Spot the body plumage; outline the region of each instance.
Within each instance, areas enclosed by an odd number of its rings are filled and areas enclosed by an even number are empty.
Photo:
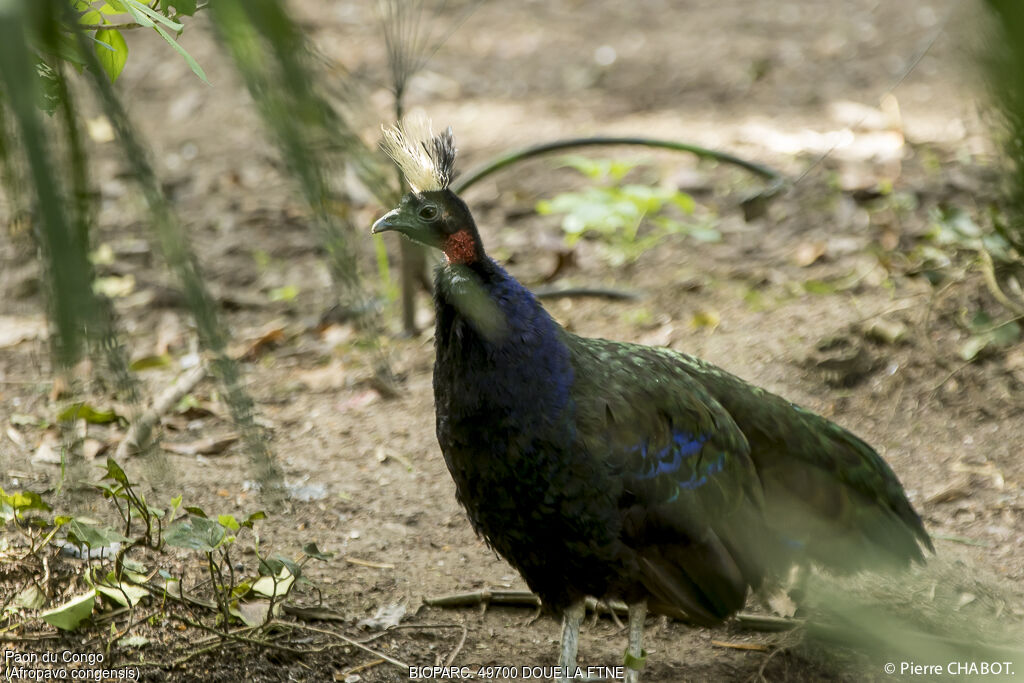
[[[388,133],[386,148],[418,186],[374,225],[374,231],[394,230],[446,254],[437,274],[434,385],[438,441],[462,503],[475,529],[516,569],[547,606],[563,614],[562,666],[574,663],[583,598],[621,599],[630,604],[630,653],[640,659],[643,618],[647,608],[707,625],[717,623],[741,608],[750,589],[796,562],[812,561],[836,571],[902,566],[923,559],[921,547],[932,546],[896,475],[869,445],[841,427],[699,359],[672,350],[576,336],[559,327],[530,292],[487,256],[468,206],[448,189],[455,153],[451,133],[414,137],[399,128]]]

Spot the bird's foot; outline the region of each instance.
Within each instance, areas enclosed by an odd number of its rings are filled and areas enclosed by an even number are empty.
[[[629,635],[628,644],[624,656],[625,674],[624,683],[639,683],[639,674],[645,663],[647,654],[642,646],[643,632],[646,614],[646,601],[639,602],[629,605]]]
[[[559,678],[559,683],[567,683],[572,680],[571,675],[575,672],[579,638],[580,626],[585,614],[585,602],[581,600],[568,607],[563,613],[561,645],[558,667],[565,674]]]

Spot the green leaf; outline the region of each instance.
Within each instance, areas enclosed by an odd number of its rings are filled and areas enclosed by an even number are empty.
[[[282,567],[280,571],[275,577],[267,576],[263,576],[253,583],[252,588],[252,592],[269,597],[282,597],[288,594],[295,579],[294,575],[289,571],[287,567]]]
[[[124,471],[113,458],[107,458],[106,463],[106,473],[103,479],[110,479],[126,487],[130,485],[129,479]]]
[[[286,570],[296,577],[300,577],[302,573],[302,568],[298,563],[288,558],[277,556],[264,559],[261,557],[258,571],[261,576],[275,576]]]
[[[228,529],[232,531],[237,531],[241,528],[234,516],[230,515],[218,515],[218,522],[223,526]]]
[[[121,582],[114,585],[100,584],[96,585],[96,590],[120,605],[126,607],[133,607],[139,603],[142,599],[150,594],[148,590],[140,586],[136,586],[125,582]]]
[[[96,408],[89,404],[82,402],[78,402],[68,406],[57,415],[57,421],[74,421],[80,419],[92,424],[107,424],[115,421],[119,417],[114,410],[101,410]]]
[[[79,547],[85,546],[90,549],[109,548],[115,543],[122,543],[130,540],[119,532],[109,527],[100,527],[73,519],[68,525],[67,537],[68,541]]]
[[[577,155],[570,155],[562,158],[562,165],[573,168],[589,178],[593,180],[601,180],[607,175],[608,171],[609,163]]]
[[[101,66],[111,82],[115,82],[121,73],[126,63],[128,55],[128,47],[120,31],[112,29],[102,29],[96,31],[95,36],[96,44],[94,48],[98,59]]]
[[[91,590],[86,593],[75,598],[62,605],[42,613],[40,616],[44,622],[63,630],[70,631],[74,630],[91,615],[95,601],[95,592]]]
[[[35,583],[31,583],[21,591],[17,595],[14,599],[15,604],[23,608],[33,610],[41,608],[46,602],[46,595]]]
[[[1016,321],[1011,321],[992,330],[991,334],[993,343],[998,346],[1008,346],[1017,342],[1021,337],[1021,329],[1020,324]]]
[[[39,494],[32,491],[23,491],[18,493],[7,495],[0,488],[0,494],[3,494],[3,500],[19,513],[33,509],[47,512],[52,509],[48,504],[43,501]]]
[[[621,189],[622,194],[628,201],[632,202],[640,213],[655,213],[659,211],[668,198],[666,191],[651,186],[635,184],[623,185]]]
[[[818,279],[810,279],[802,283],[803,290],[809,294],[824,295],[834,294],[838,290],[838,286],[834,283]]]
[[[245,521],[241,523],[241,526],[252,529],[255,521],[261,520],[267,517],[266,513],[262,511],[258,511],[251,514],[247,517]]]
[[[94,9],[83,12],[79,18],[79,23],[86,25],[95,25],[104,23],[104,16],[98,11]]]
[[[157,32],[177,51],[181,54],[195,75],[199,77],[202,81],[208,85],[210,84],[203,70],[196,60],[165,30],[159,26],[154,26]]]
[[[694,199],[689,194],[682,192],[675,192],[671,198],[672,203],[676,205],[684,214],[691,214],[694,212],[696,205]]]
[[[194,15],[197,5],[196,0],[161,0],[160,5],[161,11],[167,13],[170,7],[174,7],[175,11],[177,15],[190,16]]]
[[[293,285],[286,285],[284,286],[272,289],[269,293],[269,300],[277,302],[282,301],[286,302],[294,300],[299,293],[299,289]]]
[[[249,627],[258,627],[266,624],[270,616],[270,600],[256,600],[254,601],[238,601],[229,608],[231,614],[238,618]]]
[[[121,0],[122,4],[126,7],[127,11],[132,14],[136,21],[144,26],[158,28],[153,22],[157,22],[162,23],[176,32],[180,32],[184,27],[183,25],[174,21],[155,11],[146,5],[136,0]],[[147,22],[143,21],[145,17],[154,20]]]
[[[333,557],[335,553],[329,552],[324,552],[319,549],[316,543],[311,542],[303,545],[302,548],[303,553],[309,557],[320,560],[327,561]]]
[[[185,506],[184,510],[192,515],[203,518],[207,518],[208,516],[203,509],[197,506]]]
[[[190,516],[187,520],[171,525],[164,536],[165,543],[170,546],[205,552],[212,552],[223,542],[226,536],[226,529],[218,522],[202,517]]]
[[[164,354],[145,356],[137,359],[130,364],[130,370],[137,372],[144,370],[156,368],[162,368],[171,365],[172,359],[168,353],[162,353]]]

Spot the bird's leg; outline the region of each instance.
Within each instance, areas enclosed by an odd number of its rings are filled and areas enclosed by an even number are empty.
[[[569,681],[576,668],[576,661],[581,623],[585,615],[585,600],[579,600],[564,610],[562,622],[561,648],[558,665],[563,674],[559,682]]]
[[[625,672],[624,683],[637,683],[639,679],[639,674],[645,662],[646,656],[642,646],[643,632],[647,608],[646,601],[641,601],[629,605],[628,611],[629,623],[629,630],[628,645],[625,655]]]

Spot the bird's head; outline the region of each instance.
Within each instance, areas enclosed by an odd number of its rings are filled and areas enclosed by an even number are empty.
[[[391,128],[385,128],[382,148],[394,159],[413,191],[403,197],[398,207],[377,220],[372,227],[373,234],[389,231],[399,232],[415,242],[442,250],[450,263],[471,263],[482,258],[483,253],[475,223],[467,206],[449,187],[453,175],[456,152],[451,128],[438,135],[433,135],[429,121],[424,117],[408,117],[400,124]]]
[[[415,242],[442,250],[449,263],[471,263],[483,258],[483,252],[476,226],[468,207],[457,195],[447,189],[433,191],[411,192],[403,197],[398,207],[377,220],[372,227],[373,234],[389,231],[399,232]]]

